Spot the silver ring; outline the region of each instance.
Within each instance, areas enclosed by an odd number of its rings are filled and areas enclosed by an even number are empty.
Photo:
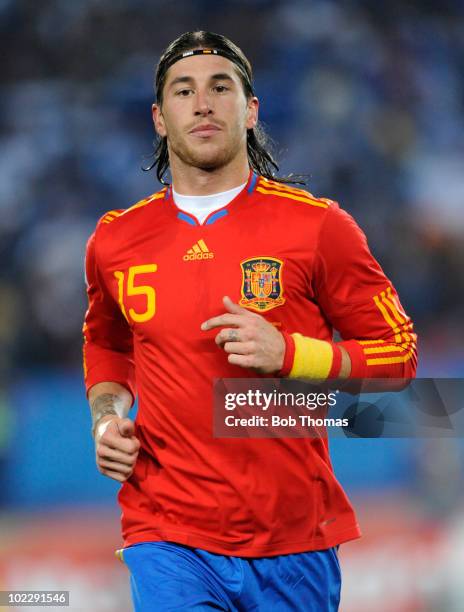
[[[229,329],[228,337],[228,341],[231,342],[239,342],[239,340],[238,331],[234,329],[230,330]]]

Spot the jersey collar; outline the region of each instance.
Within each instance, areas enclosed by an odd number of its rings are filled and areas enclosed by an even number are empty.
[[[172,184],[167,187],[164,198],[169,208],[181,222],[187,223],[192,226],[201,227],[213,224],[220,219],[225,218],[234,211],[236,207],[251,195],[255,189],[257,183],[258,175],[251,170],[250,171],[247,182],[243,189],[225,206],[213,212],[205,219],[204,223],[200,225],[196,217],[178,208],[173,199],[172,192]]]

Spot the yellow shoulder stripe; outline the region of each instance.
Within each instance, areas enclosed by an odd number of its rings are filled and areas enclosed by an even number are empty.
[[[117,211],[115,210],[107,212],[102,219],[101,223],[107,224],[114,220],[116,217],[122,216],[131,211],[136,209],[147,205],[151,202],[155,200],[160,199],[165,197],[166,188],[163,188],[162,190],[138,202],[132,206],[125,210],[121,211]]]
[[[123,215],[127,214],[127,213],[136,209],[147,205],[153,201],[160,199],[165,197],[166,187],[162,190],[154,194],[153,195],[138,202],[121,213]]]
[[[102,219],[102,223],[109,223],[116,218],[121,215],[121,212],[116,210],[114,210],[106,213]]]
[[[306,203],[313,206],[324,208],[328,208],[329,206],[327,203],[310,199],[309,197],[301,197],[301,195],[295,195],[292,193],[287,193],[279,190],[269,189],[265,189],[259,186],[256,189],[256,191],[267,195],[273,195],[289,199]],[[299,192],[302,194],[303,192]]]
[[[300,197],[304,197],[318,205],[319,203],[323,203],[329,206],[329,205],[333,204],[333,201],[327,198],[317,198],[311,193],[303,189],[290,187],[285,184],[270,180],[261,177],[259,184],[259,186],[265,189],[270,189],[280,191],[284,193],[290,193]]]
[[[302,189],[290,186],[286,184],[275,181],[270,180],[263,177],[261,177],[259,181],[259,185],[265,188],[272,189],[276,189],[280,191],[284,191],[292,193],[296,195],[307,195],[313,197],[310,193]]]

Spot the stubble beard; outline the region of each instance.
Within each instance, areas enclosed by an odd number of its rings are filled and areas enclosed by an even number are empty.
[[[202,151],[200,146],[197,148],[191,147],[184,141],[180,140],[168,141],[168,150],[171,158],[173,153],[184,164],[203,170],[210,171],[225,167],[229,163],[237,156],[240,150],[241,142],[234,141],[226,143],[221,147],[215,147],[214,150]]]

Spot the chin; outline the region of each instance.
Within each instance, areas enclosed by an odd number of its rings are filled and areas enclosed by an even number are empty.
[[[208,170],[212,170],[226,165],[234,156],[230,152],[216,149],[215,151],[211,151],[208,155],[203,152],[193,152],[189,160],[185,160],[193,165],[201,169]]]

